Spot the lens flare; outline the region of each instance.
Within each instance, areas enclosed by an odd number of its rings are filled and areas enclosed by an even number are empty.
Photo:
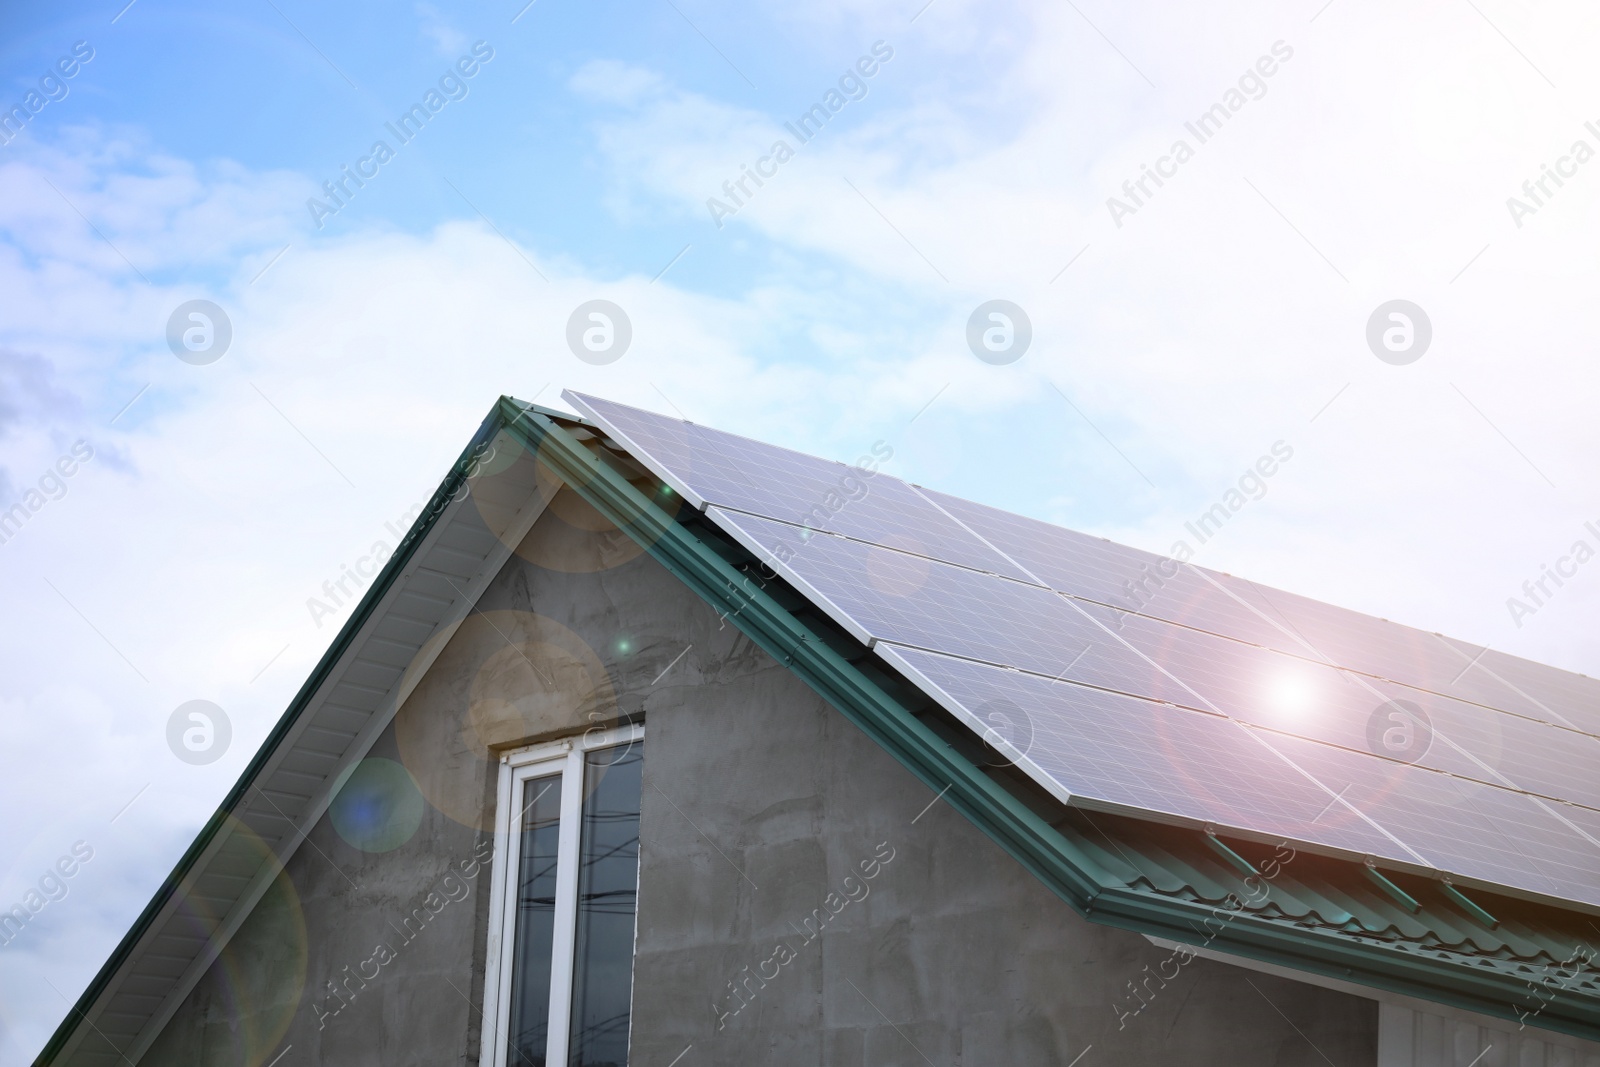
[[[431,664],[396,717],[395,732],[401,759],[427,801],[452,820],[487,831],[494,830],[493,810],[486,806],[481,777],[467,767],[484,765],[492,750],[616,720],[616,696],[607,671],[596,651],[574,632],[551,618],[519,610],[492,610],[471,615],[446,634],[437,635],[416,663]]]
[[[1304,722],[1319,706],[1317,687],[1313,680],[1301,672],[1286,668],[1268,681],[1266,707],[1276,720],[1286,723]]]
[[[266,890],[188,1000],[196,1025],[166,1027],[147,1057],[148,1062],[180,1063],[216,1062],[262,1067],[277,1053],[304,996],[308,954],[307,926],[300,897],[289,875],[263,841],[241,821],[229,815],[218,833],[229,869],[256,871],[264,868],[273,875]],[[215,910],[209,899],[188,889],[181,891],[172,923],[189,936],[210,940],[220,935],[227,917]]]
[[[385,758],[367,758],[354,765],[339,788],[328,812],[336,831],[345,842],[360,850],[371,853],[388,852],[408,842],[419,828],[424,811],[425,801],[408,771],[400,764]]]

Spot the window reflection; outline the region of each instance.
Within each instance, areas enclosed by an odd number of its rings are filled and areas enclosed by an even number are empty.
[[[546,1067],[551,974],[561,800],[560,775],[529,779],[523,786],[523,807],[513,960],[508,1067]]]
[[[639,856],[639,818],[642,782],[642,744],[634,744],[588,753],[585,762],[586,795],[582,813],[569,1067],[621,1067],[627,1063]]]

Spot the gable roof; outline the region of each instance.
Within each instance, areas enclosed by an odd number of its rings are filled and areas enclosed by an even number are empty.
[[[550,498],[526,463],[511,477],[473,478],[479,459],[498,443],[526,449],[778,661],[785,664],[1081,913],[1097,922],[1552,1029],[1592,1040],[1600,1039],[1600,971],[1571,957],[1591,919],[1572,902],[1517,886],[1475,882],[1470,899],[1431,867],[1370,856],[1268,829],[1196,820],[1174,812],[1063,797],[1014,744],[985,745],[969,707],[930,681],[907,657],[939,654],[882,641],[795,568],[773,577],[774,551],[723,509],[660,452],[634,443],[602,401],[568,393],[587,420],[502,397],[235,786],[35,1062],[89,1067],[139,1059],[325,809],[346,770],[363,756]],[[664,419],[668,456],[717,467],[701,447],[709,430]],[[940,559],[907,549],[939,540],[927,531],[890,531],[871,546],[933,566]],[[1529,978],[1546,978],[1554,967],[1562,977],[1561,997],[1529,999]],[[1006,582],[1027,581],[1026,568],[988,542]],[[666,491],[681,493],[694,508],[663,508]],[[731,478],[760,491],[762,479],[732,467]],[[907,484],[878,475],[883,500]],[[1291,862],[1270,845],[1280,838],[1294,843]],[[945,528],[947,555],[963,540]]]

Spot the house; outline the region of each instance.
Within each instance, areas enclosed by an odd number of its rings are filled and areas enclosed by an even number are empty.
[[[1600,1065],[1600,683],[912,486],[877,470],[881,452],[849,467],[572,392],[579,418],[502,397],[239,781],[38,1059],[39,1065],[530,1065],[875,1064]]]

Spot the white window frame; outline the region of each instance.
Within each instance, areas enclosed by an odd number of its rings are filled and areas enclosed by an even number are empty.
[[[591,729],[581,736],[511,750],[501,755],[496,810],[495,839],[485,971],[481,1066],[506,1067],[518,884],[521,864],[520,850],[523,785],[530,780],[560,774],[562,786],[552,947],[547,1064],[551,1067],[566,1067],[569,1049],[585,756],[594,751],[639,742],[645,734],[641,723],[603,730]]]

